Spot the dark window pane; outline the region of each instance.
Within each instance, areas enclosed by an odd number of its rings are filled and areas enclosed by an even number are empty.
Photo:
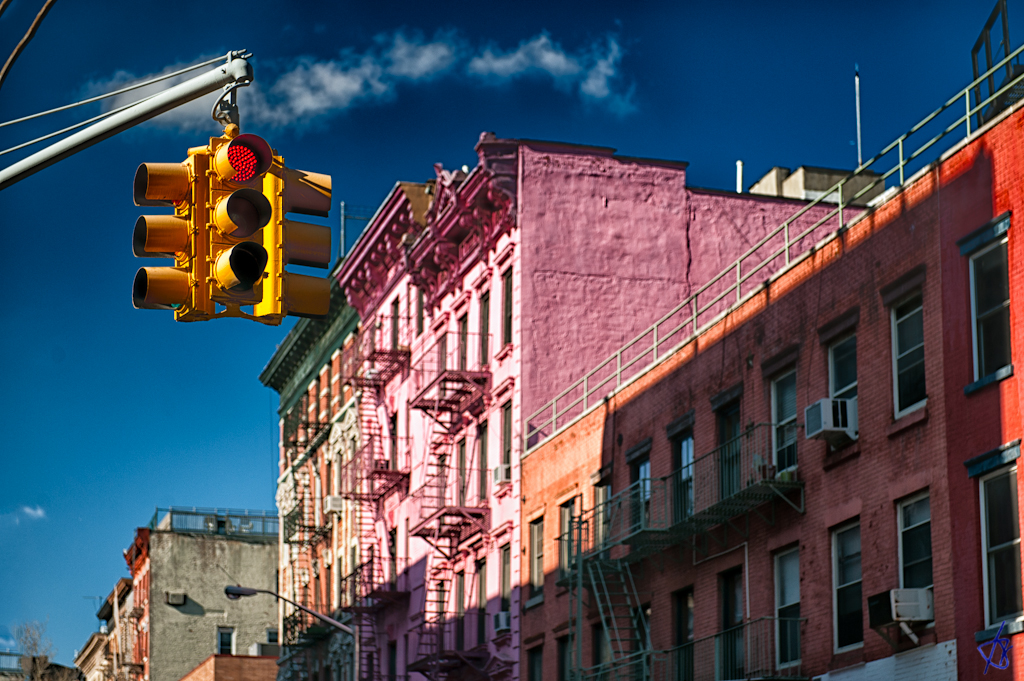
[[[1000,306],[1009,299],[1007,256],[1007,244],[1003,243],[975,259],[974,264],[976,307],[976,315],[981,316],[993,309]]]
[[[779,619],[778,629],[779,664],[786,664],[794,662],[800,659],[800,635],[799,622],[800,612],[799,603],[779,609],[778,614]]]
[[[932,585],[932,563],[930,555],[927,559],[913,564],[905,563],[904,572],[904,588],[924,588]]]
[[[979,378],[989,375],[1010,363],[1010,336],[1009,307],[1005,306],[991,313],[987,317],[978,320],[978,327],[977,331],[979,348]]]
[[[840,648],[863,641],[863,623],[861,599],[861,585],[860,582],[837,590],[836,598],[837,602],[837,643]]]
[[[856,335],[851,337],[836,345],[832,351],[832,385],[836,395],[843,393],[844,398],[853,398],[856,394],[856,386],[851,394],[845,394],[846,387],[857,381],[856,344]]]
[[[1019,614],[1022,610],[1021,593],[1021,582],[1020,549],[1019,544],[1012,544],[989,555],[989,566],[990,618],[994,622],[1007,616]]]
[[[1013,472],[985,481],[985,494],[987,511],[986,516],[988,543],[990,549],[1015,540],[1019,538],[1016,480]]]

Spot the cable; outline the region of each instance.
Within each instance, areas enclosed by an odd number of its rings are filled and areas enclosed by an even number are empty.
[[[15,48],[0,71],[0,88],[1,88],[13,64],[35,34],[40,24],[52,7],[56,0],[46,0],[46,2],[33,21],[25,35]]]
[[[178,76],[201,67],[222,61],[225,57],[221,56],[186,68],[111,92],[74,103],[20,118],[0,123],[0,128],[10,125],[58,112],[121,94],[164,80]]]
[[[4,150],[0,152],[0,156],[46,140],[64,133],[110,116],[120,112],[142,102],[147,101],[157,95],[153,95],[137,101],[120,108],[112,110],[65,128]]]
[[[13,0],[4,0],[0,1],[0,16],[2,16],[3,12],[6,10],[9,5]]]

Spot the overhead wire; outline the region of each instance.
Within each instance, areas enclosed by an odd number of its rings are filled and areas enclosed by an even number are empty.
[[[177,71],[134,84],[118,90],[86,99],[81,101],[5,122],[0,123],[0,128],[17,123],[40,117],[104,99],[137,89],[171,78],[175,77],[196,69],[225,60],[223,56],[215,58],[181,69]]]

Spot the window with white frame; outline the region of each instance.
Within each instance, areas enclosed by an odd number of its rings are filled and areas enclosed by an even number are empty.
[[[544,521],[543,516],[530,522],[529,528],[530,552],[530,599],[535,598],[543,595],[544,578],[543,565]]]
[[[898,506],[900,577],[901,588],[930,588],[932,584],[932,557],[930,525],[930,498],[927,493],[913,497]]]
[[[1022,603],[1020,538],[1018,516],[1016,468],[1003,469],[981,479],[981,507],[985,602],[986,626],[992,626],[1001,621],[1021,616],[1024,612]]]
[[[856,335],[851,335],[829,347],[829,367],[830,397],[836,399],[851,399],[857,397],[857,384]]]
[[[796,398],[796,372],[792,371],[772,381],[772,407],[774,426],[773,436],[774,442],[775,469],[779,471],[795,468],[797,464],[797,436],[796,419],[797,415]]]
[[[799,549],[795,549],[775,555],[776,591],[776,636],[778,664],[780,668],[796,664],[800,662],[800,589],[799,566]]]
[[[863,645],[863,615],[861,577],[861,547],[859,522],[833,531],[833,552],[834,584],[833,597],[834,609],[834,643],[836,652]]]
[[[218,627],[217,631],[218,637],[218,654],[223,655],[233,655],[235,646],[235,632],[234,628],[228,627]]]
[[[1008,279],[1007,240],[1003,239],[972,255],[970,259],[970,269],[974,356],[974,379],[978,380],[991,375],[1011,362],[1010,345],[1009,288]]]
[[[891,309],[893,358],[894,396],[895,419],[924,405],[926,401],[922,296],[918,294],[896,305]]]

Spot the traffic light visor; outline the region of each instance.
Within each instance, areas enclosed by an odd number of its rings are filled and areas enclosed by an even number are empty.
[[[144,163],[139,166],[135,175],[133,187],[134,201],[136,206],[171,206],[184,200],[188,196],[189,188],[189,177],[187,168],[181,164],[169,163]]]
[[[221,252],[217,257],[215,268],[215,277],[220,287],[225,290],[240,291],[250,290],[262,276],[266,267],[268,259],[267,251],[260,245],[254,242],[243,242]]]
[[[219,231],[223,234],[237,238],[245,238],[250,236],[269,222],[272,216],[272,208],[268,199],[260,192],[250,188],[242,188],[232,193],[218,203],[215,212],[214,221]]]
[[[273,161],[272,151],[268,143],[259,136],[248,134],[241,134],[234,138],[227,144],[222,146],[217,150],[214,161],[215,171],[222,180],[243,183],[248,182],[268,171]]]
[[[184,253],[188,249],[189,239],[189,224],[187,220],[176,216],[164,215],[160,216],[140,216],[135,225],[133,236],[133,252],[136,257],[175,257],[175,253]]]
[[[171,309],[186,302],[189,294],[189,279],[186,273],[177,269],[168,267],[140,268],[135,278],[133,286],[133,306],[137,309]]]

